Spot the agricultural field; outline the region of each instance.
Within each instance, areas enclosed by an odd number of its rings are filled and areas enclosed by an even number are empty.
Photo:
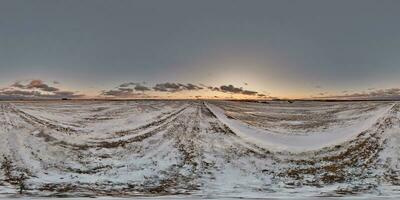
[[[357,102],[328,102],[296,101],[292,103],[281,101],[274,101],[263,103],[227,101],[199,101],[138,100],[134,101],[60,101],[0,102],[0,197],[17,197],[21,195],[35,197],[146,197],[175,196],[207,198],[319,197],[400,197],[400,102],[379,101]]]

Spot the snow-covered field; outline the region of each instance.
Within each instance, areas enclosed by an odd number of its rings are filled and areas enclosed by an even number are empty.
[[[400,197],[400,102],[278,102],[260,103],[217,101],[53,101],[31,102],[0,102],[0,197],[111,197],[151,197],[210,198],[240,198],[337,197]]]

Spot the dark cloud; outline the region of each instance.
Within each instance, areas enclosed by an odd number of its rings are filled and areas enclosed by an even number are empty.
[[[243,89],[242,94],[247,95],[256,95],[258,92],[248,90],[244,90]]]
[[[15,82],[15,83],[11,85],[11,87],[20,88],[21,89],[25,88],[25,85],[24,85],[19,82]]]
[[[75,93],[77,92],[67,91],[57,91],[51,94],[47,94],[43,95],[44,97],[49,98],[81,98],[85,96],[83,95]]]
[[[157,84],[152,88],[156,91],[167,92],[174,92],[179,91],[180,87],[178,84],[172,83],[164,83],[160,84]]]
[[[220,88],[216,87],[208,86],[210,87],[206,87],[210,90],[213,91],[220,91]]]
[[[114,98],[158,98],[158,96],[152,96],[142,93],[135,92],[133,89],[124,89],[120,88],[116,90],[106,90],[102,91],[100,95],[105,97]]]
[[[251,96],[256,95],[259,93],[255,91],[245,90],[242,88],[241,87],[239,88],[232,85],[223,85],[218,88],[216,87],[209,87],[207,88],[213,91],[218,91],[226,93],[236,94],[251,95]]]
[[[105,90],[101,92],[102,97],[103,96],[116,97],[133,97],[139,95],[132,90],[134,89],[128,88],[120,88],[116,90]]]
[[[144,95],[144,92],[154,90],[154,91],[163,92],[175,92],[184,91],[199,90],[203,89],[202,87],[189,83],[188,84],[174,83],[161,83],[157,84],[152,88],[145,86],[140,83],[131,82],[127,82],[120,85],[115,89],[109,90],[103,90],[100,95],[102,96],[117,97],[143,97],[148,95]],[[141,92],[142,93],[137,93],[137,92]],[[135,87],[130,87],[133,86]]]
[[[140,97],[144,95],[135,91],[146,91],[146,87],[139,84],[133,83],[125,83],[127,84],[122,84],[118,87],[120,88],[109,90],[103,90],[100,95],[103,96],[113,97],[126,98],[131,98]],[[132,85],[136,85],[134,88],[130,88],[128,87]]]
[[[117,90],[121,91],[126,92],[131,92],[135,91],[131,88],[120,88]]]
[[[258,93],[257,96],[258,98],[265,99],[273,99],[278,97],[269,96],[271,95],[267,94]]]
[[[368,92],[362,92],[349,94],[330,96],[323,97],[321,98],[338,99],[349,99],[354,100],[358,99],[363,100],[371,99],[372,100],[376,99],[389,100],[393,99],[394,100],[400,100],[400,88],[391,88],[389,89],[381,89]]]
[[[138,83],[130,82],[126,82],[128,83],[123,83],[118,87],[127,87],[134,86]]]
[[[46,84],[41,80],[33,80],[26,84],[22,84],[19,80],[10,86],[13,87],[23,89],[38,89],[47,92],[54,92],[59,90],[58,88],[52,87]]]
[[[29,89],[39,89],[46,92],[54,92],[59,90],[58,88],[52,87],[46,84],[41,80],[32,80],[27,86],[26,84],[26,88]]]
[[[172,83],[166,82],[168,83],[164,83],[156,84],[153,88],[153,90],[161,92],[175,92],[187,90],[188,91],[195,90],[199,90],[203,89],[202,87],[189,83],[190,84]]]
[[[127,88],[131,86],[135,86],[134,89],[134,90],[138,91],[142,91],[142,92],[151,90],[151,89],[145,86],[140,83],[130,82],[126,83],[121,84],[118,88],[120,89],[121,88]]]
[[[199,90],[203,89],[203,88],[193,84],[190,83],[185,85],[183,84],[178,84],[186,90]]]
[[[48,99],[69,98],[79,98],[84,96],[71,91],[62,91],[58,88],[50,86],[41,80],[33,80],[25,84],[21,83],[21,81],[18,81],[8,87],[0,89],[0,99]]]
[[[141,92],[148,91],[151,89],[147,87],[139,84],[137,84],[134,89],[137,91],[143,91]]]
[[[244,90],[242,88],[238,88],[233,86],[234,85],[227,85],[229,86],[224,85],[222,86],[220,86],[220,91],[224,92],[233,93],[240,93]]]
[[[119,85],[117,89],[107,90],[103,90],[100,95],[102,96],[115,97],[124,98],[128,98],[143,97],[146,95],[138,93],[135,91],[143,92],[148,91],[151,89],[147,87],[140,84],[141,83],[127,82],[129,83],[124,83],[120,85]],[[131,86],[134,86],[132,89]]]
[[[30,91],[14,90],[5,90],[1,92],[0,91],[0,96],[3,97],[28,97],[41,96],[41,93],[37,91]]]

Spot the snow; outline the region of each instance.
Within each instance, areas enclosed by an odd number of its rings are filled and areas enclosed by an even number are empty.
[[[218,118],[221,121],[244,139],[277,151],[287,150],[288,151],[309,151],[344,142],[350,139],[369,128],[387,113],[394,105],[389,105],[380,109],[371,117],[354,125],[342,128],[343,127],[338,127],[330,131],[315,133],[308,135],[286,135],[264,130],[244,123],[238,120],[230,119],[224,114],[224,110],[212,104],[208,103],[207,106]]]
[[[11,180],[23,174],[27,177],[23,182],[26,186],[23,196],[30,198],[36,197],[40,199],[57,196],[106,198],[103,196],[176,199],[205,198],[289,198],[304,199],[331,196],[342,196],[352,198],[399,197],[400,158],[399,138],[400,122],[400,104],[396,102],[332,104],[308,103],[287,105],[283,103],[266,105],[253,103],[212,101],[150,101],[94,102],[79,101],[75,102],[14,102],[0,103],[0,197],[19,197],[19,184]],[[305,131],[302,127],[314,122],[320,116],[330,117],[321,125],[309,128]],[[274,127],[263,126],[273,124]]]

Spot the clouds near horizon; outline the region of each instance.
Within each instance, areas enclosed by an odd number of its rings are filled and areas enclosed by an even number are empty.
[[[188,83],[189,84],[175,83],[171,83],[167,82],[165,83],[160,83],[156,84],[153,88],[153,90],[161,92],[174,92],[185,91],[202,90],[203,88],[194,84]]]
[[[177,94],[181,92],[192,92],[208,90],[207,91],[226,93],[233,94],[237,94],[249,96],[255,96],[260,93],[254,91],[248,90],[230,85],[222,85],[219,87],[207,86],[203,84],[185,83],[175,83],[173,82],[157,83],[152,87],[148,87],[136,82],[127,82],[121,84],[117,87],[113,89],[107,90],[101,90],[100,96],[112,97],[119,98],[125,98],[146,97],[146,92],[151,92],[161,94],[166,93],[170,93]],[[198,98],[202,95],[196,95],[192,97]],[[256,97],[267,97],[261,94]]]
[[[124,98],[143,97],[147,95],[144,95],[144,92],[151,90],[149,87],[145,86],[140,83],[132,82],[127,82],[119,85],[116,89],[106,90],[102,90],[100,94],[100,96],[113,97],[120,98]]]
[[[367,92],[358,92],[350,93],[349,95],[348,91],[342,91],[342,95],[332,95],[320,97],[316,97],[314,98],[334,99],[338,99],[359,100],[400,100],[400,88],[396,88],[380,89],[369,88]],[[326,93],[321,93],[322,95],[326,95]]]
[[[72,98],[79,98],[85,96],[73,91],[64,91],[57,87],[51,86],[42,80],[38,79],[34,79],[24,83],[24,81],[17,81],[7,87],[0,89],[0,99],[49,99]],[[56,84],[54,81],[53,80],[53,84]],[[57,81],[57,85],[60,83]]]
[[[267,99],[274,98],[274,97],[259,92],[245,89],[241,87],[237,87],[231,84],[227,85],[222,85],[218,87],[203,85],[205,84],[181,83],[166,82],[164,83],[157,83],[153,86],[146,86],[145,83],[133,82],[127,82],[121,84],[115,88],[107,90],[101,90],[97,96],[98,97],[117,98],[166,98],[163,94],[176,95],[188,94],[187,98],[192,97],[198,98],[203,97],[207,97],[204,92],[214,92],[214,94],[208,94],[213,98],[222,98],[224,97],[216,94],[217,93],[223,93],[233,95],[244,95],[249,97],[247,98]],[[61,90],[59,81],[53,81],[49,83],[39,79],[34,79],[27,81],[16,81],[8,86],[6,87],[0,88],[0,99],[49,99],[72,98],[81,98],[86,96],[75,91]],[[318,93],[319,96],[311,97],[314,99],[338,99],[361,100],[400,100],[400,88],[377,89],[373,88],[369,88],[364,91],[351,93],[347,90],[342,91],[338,94],[324,91]],[[192,92],[190,93],[183,93],[185,92]],[[196,93],[198,91],[202,93]],[[171,98],[171,96],[166,97]]]
[[[258,92],[249,90],[246,90],[241,87],[236,87],[232,85],[223,85],[219,87],[209,87],[207,88],[213,91],[217,91],[225,93],[236,94],[248,95],[253,96],[258,94]]]

